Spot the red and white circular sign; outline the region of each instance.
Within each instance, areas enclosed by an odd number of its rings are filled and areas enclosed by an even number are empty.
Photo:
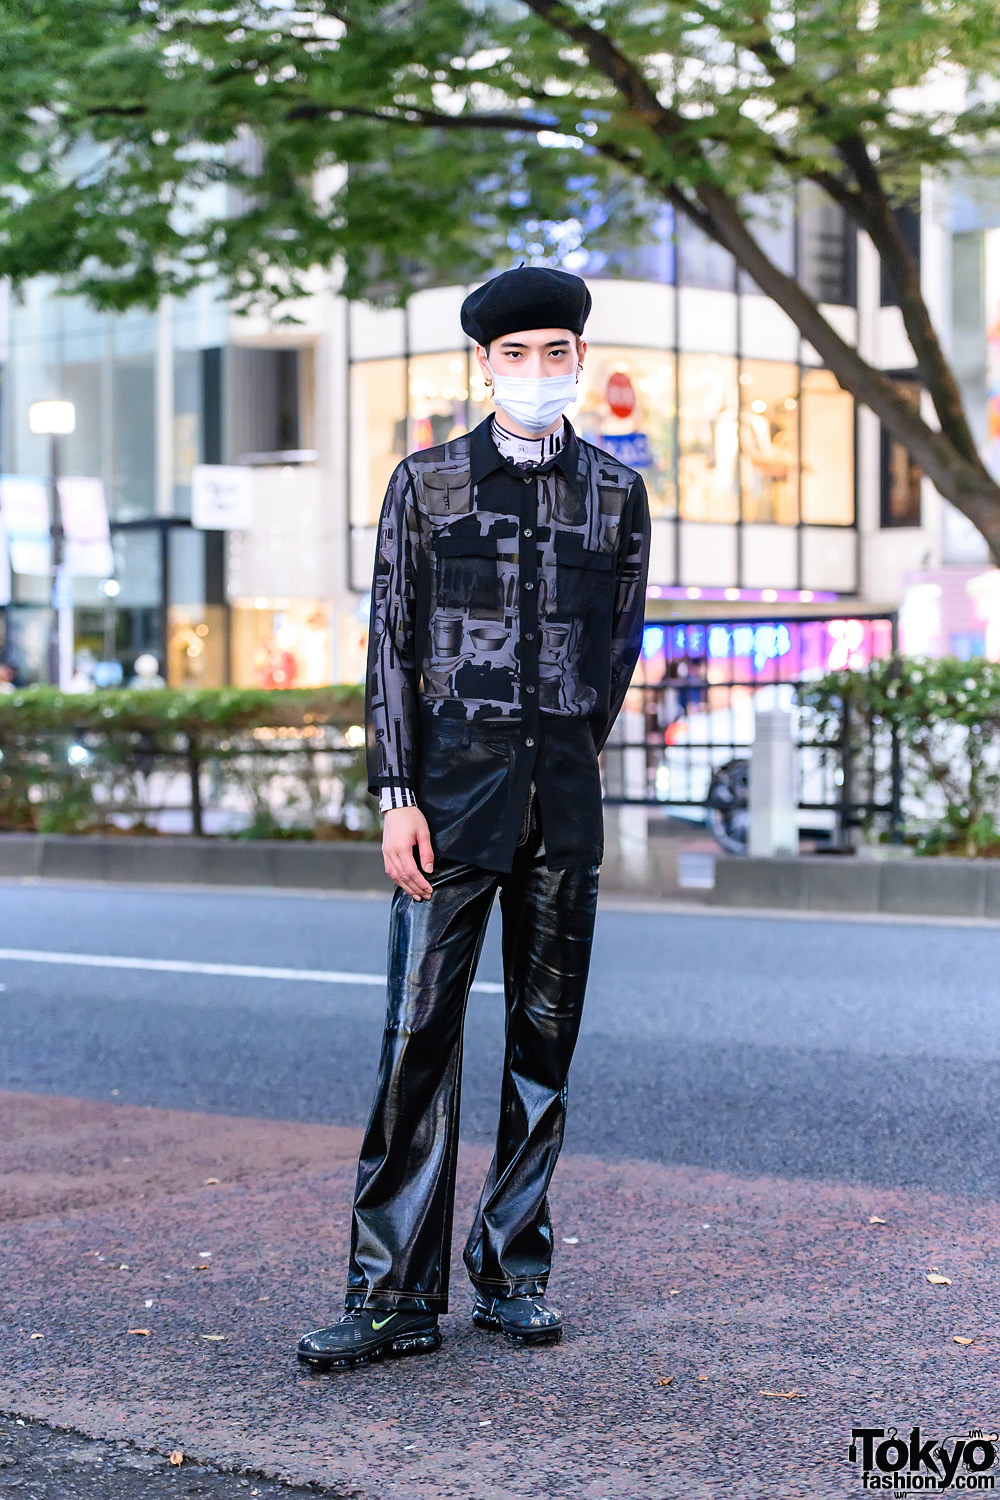
[[[611,374],[606,387],[606,400],[613,414],[619,418],[627,418],[633,411],[636,404],[635,390],[629,377],[625,372],[616,371]]]

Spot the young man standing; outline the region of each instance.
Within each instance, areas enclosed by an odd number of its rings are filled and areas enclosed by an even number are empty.
[[[584,281],[566,272],[524,266],[499,275],[467,297],[461,313],[497,410],[469,434],[406,458],[391,477],[379,524],[371,613],[366,708],[369,787],[384,811],[385,868],[395,882],[388,942],[388,1008],[375,1098],[359,1161],[344,1317],[301,1338],[299,1359],[323,1369],[439,1348],[438,1315],[447,1311],[464,1014],[494,898],[499,889],[507,1030],[497,1145],[463,1255],[475,1292],[473,1322],[523,1344],[559,1339],[563,1318],[545,1299],[553,1246],[547,1192],[563,1139],[569,1066],[577,1040],[591,951],[604,837],[598,753],[623,702],[641,645],[649,546],[649,507],[641,476],[577,436],[562,414],[573,401],[586,350],[581,334],[592,302]]]

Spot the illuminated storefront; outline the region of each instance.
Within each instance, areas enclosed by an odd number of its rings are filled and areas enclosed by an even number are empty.
[[[639,470],[646,481],[653,527],[651,584],[857,591],[854,404],[829,372],[806,361],[798,337],[758,294],[597,280],[578,400],[566,413],[580,434]],[[464,287],[419,294],[405,311],[378,313],[357,304],[350,309],[350,432],[349,499],[356,589],[363,589],[372,553],[374,531],[388,478],[405,454],[443,442],[471,428],[492,409],[474,353],[460,341],[458,312]]]
[[[469,430],[493,409],[474,354],[459,330],[464,285],[421,291],[405,309],[379,310],[320,292],[297,305],[295,327],[239,319],[207,293],[152,314],[98,315],[39,281],[10,313],[10,348],[3,372],[0,471],[20,476],[44,473],[45,452],[26,431],[27,402],[59,396],[76,402],[80,419],[65,452],[66,472],[101,477],[108,497],[115,565],[111,593],[96,579],[80,585],[75,645],[129,680],[137,654],[152,652],[172,685],[306,686],[364,678],[375,531],[389,476],[403,457]],[[782,661],[798,649],[793,625],[767,617],[838,605],[894,607],[915,569],[979,561],[978,545],[917,471],[904,472],[869,411],[859,411],[777,307],[736,274],[726,254],[682,230],[677,248],[635,258],[632,280],[585,269],[594,298],[579,396],[567,413],[581,435],[643,473],[652,524],[647,621],[665,633],[683,615],[754,611],[751,660]],[[872,267],[855,283],[842,237],[818,247],[810,278],[810,246],[823,225],[817,218],[798,249],[798,274],[849,343],[865,336],[885,351],[884,365],[905,381],[908,354],[898,335],[898,310],[874,301]],[[0,648],[25,682],[45,676],[50,623],[48,578],[15,575]],[[254,516],[243,531],[200,531],[191,523],[191,470],[198,463],[242,465],[254,470]],[[982,401],[981,428],[1000,453],[1000,230],[992,230],[984,295],[992,310],[976,369],[989,372],[990,397]],[[978,617],[943,634],[994,641],[998,631]],[[978,612],[999,613],[984,594]],[[857,655],[846,636],[837,649]]]
[[[323,600],[258,598],[253,600],[234,600],[232,608],[232,680],[241,685],[272,689],[322,686],[330,681],[331,631],[329,607]]]

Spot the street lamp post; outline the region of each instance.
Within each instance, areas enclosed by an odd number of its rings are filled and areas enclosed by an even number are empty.
[[[53,580],[52,602],[55,613],[55,627],[50,638],[49,657],[49,679],[64,691],[69,689],[73,674],[74,634],[72,581],[65,568],[65,538],[59,498],[59,438],[75,431],[75,408],[72,402],[60,400],[34,402],[29,408],[29,426],[32,433],[49,437],[50,503],[50,528]]]

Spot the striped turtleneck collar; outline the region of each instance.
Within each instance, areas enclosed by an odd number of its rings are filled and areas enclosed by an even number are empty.
[[[565,422],[553,433],[537,438],[525,438],[514,434],[502,427],[494,416],[492,420],[491,431],[494,442],[499,452],[516,466],[526,467],[544,464],[558,453],[565,444]]]

